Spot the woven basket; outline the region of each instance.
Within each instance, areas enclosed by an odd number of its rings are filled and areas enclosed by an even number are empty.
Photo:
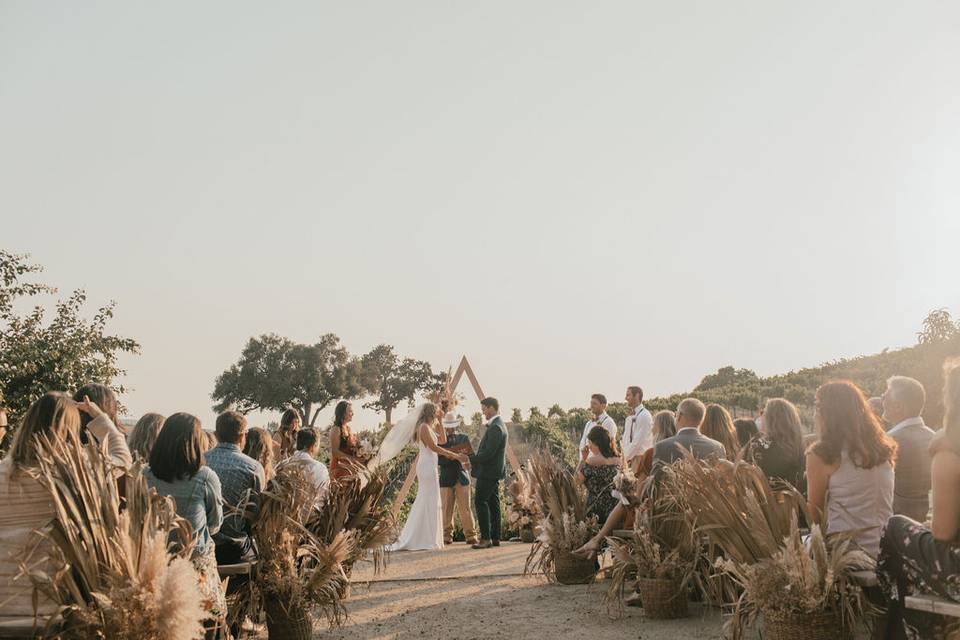
[[[274,598],[267,598],[264,602],[268,635],[269,640],[311,640],[313,631],[311,618],[308,612],[302,607],[288,607],[281,600]]]
[[[657,578],[637,578],[637,585],[644,612],[648,618],[659,619],[672,619],[685,617],[688,615],[687,596],[686,590],[682,588],[682,581],[673,579]]]
[[[824,612],[805,614],[793,614],[778,612],[763,612],[765,632],[764,637],[773,640],[841,640],[851,637],[848,631],[842,629],[840,615],[835,612]]]
[[[556,579],[559,583],[567,585],[580,584],[587,584],[592,582],[597,571],[594,559],[585,559],[574,555],[569,552],[563,551],[559,551],[555,558],[554,571]]]
[[[520,536],[521,542],[526,543],[533,543],[536,539],[534,531],[532,527],[522,527],[520,530]]]

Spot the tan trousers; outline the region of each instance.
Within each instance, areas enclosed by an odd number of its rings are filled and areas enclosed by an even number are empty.
[[[457,484],[453,487],[440,487],[443,515],[444,539],[451,540],[454,529],[454,505],[456,504],[459,513],[461,525],[466,540],[477,540],[476,524],[473,511],[471,507],[471,496],[470,485]]]

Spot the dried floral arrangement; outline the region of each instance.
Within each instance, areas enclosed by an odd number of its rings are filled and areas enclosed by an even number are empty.
[[[174,502],[147,488],[139,462],[123,478],[126,499],[122,502],[114,467],[94,442],[83,446],[75,436],[63,440],[42,442],[38,449],[37,480],[49,491],[55,506],[55,518],[26,553],[20,571],[28,576],[35,588],[58,605],[62,624],[55,637],[67,639],[107,638],[122,640],[187,640],[203,637],[204,610],[196,572],[190,560],[192,544],[180,545],[174,550],[168,547],[169,538],[191,541],[190,525],[176,515]]]
[[[513,480],[508,487],[508,491],[511,497],[511,501],[508,511],[508,520],[511,525],[519,529],[529,528],[533,530],[538,524],[540,513],[533,491],[533,486],[530,475],[523,466],[513,474]]]
[[[529,461],[532,490],[537,508],[542,515],[540,523],[540,532],[525,563],[525,574],[541,573],[554,580],[557,558],[564,553],[569,553],[583,545],[600,530],[596,517],[587,515],[586,491],[575,481],[571,472],[547,450],[532,454]]]

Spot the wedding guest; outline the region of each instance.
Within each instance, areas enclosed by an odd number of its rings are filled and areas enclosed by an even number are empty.
[[[891,517],[882,536],[877,566],[878,582],[888,601],[888,622],[885,637],[898,640],[910,637],[934,637],[930,617],[919,617],[910,621],[918,627],[908,631],[904,616],[906,612],[904,601],[906,596],[926,592],[960,602],[960,526],[960,362],[949,362],[945,365],[944,408],[944,428],[931,440],[933,505],[931,529],[927,528],[906,516],[896,515]]]
[[[6,408],[0,403],[0,446],[2,446],[3,441],[6,436],[8,427],[8,418]]]
[[[94,383],[88,383],[80,388],[73,396],[73,400],[78,403],[91,402],[97,406],[119,433],[120,426],[118,414],[119,408],[119,402],[113,390],[105,385]],[[117,468],[128,469],[132,463],[132,457],[125,441],[121,443],[111,442],[106,439],[106,433],[101,437],[99,428],[90,426],[96,417],[81,411],[80,418],[80,434],[81,442],[86,443],[91,433],[102,449],[110,458],[122,462]]]
[[[455,507],[458,512],[466,544],[471,545],[478,543],[476,523],[471,503],[469,477],[460,461],[442,456],[438,456],[440,493],[442,506],[444,544],[452,544],[454,527]],[[446,433],[446,441],[442,447],[449,449],[470,443],[469,436],[457,431],[462,421],[451,412],[447,412],[443,417],[442,424]]]
[[[739,452],[739,444],[731,415],[723,406],[714,403],[707,404],[704,418],[699,430],[703,435],[719,442],[724,446],[726,458],[730,460],[735,460]]]
[[[291,407],[285,410],[281,415],[279,427],[274,436],[276,447],[275,452],[277,460],[282,460],[292,455],[296,451],[297,433],[300,430],[302,423],[301,413],[296,409]]]
[[[488,397],[481,401],[481,411],[486,421],[486,428],[476,453],[469,456],[472,476],[477,479],[475,490],[475,504],[480,535],[479,543],[472,545],[472,549],[486,549],[500,544],[501,527],[500,482],[506,477],[506,466],[505,453],[509,435],[499,413],[499,401],[492,397]]]
[[[764,409],[763,434],[758,438],[753,440],[748,447],[746,458],[761,468],[769,478],[775,478],[789,483],[802,492],[805,488],[803,477],[805,463],[803,445],[803,429],[799,413],[795,405],[783,398],[774,398],[767,401]]]
[[[581,461],[576,470],[576,477],[587,489],[587,514],[596,516],[599,523],[605,521],[619,501],[611,494],[613,480],[618,472],[621,460],[615,444],[607,430],[601,426],[596,426],[589,432],[587,451],[581,453]]]
[[[158,495],[173,497],[177,514],[191,524],[193,543],[192,561],[196,570],[206,612],[205,626],[208,638],[218,638],[225,634],[226,602],[218,574],[213,535],[219,531],[223,520],[221,485],[216,473],[205,465],[206,438],[198,418],[186,413],[175,413],[166,419],[150,455],[148,468],[144,469],[144,477],[148,485],[156,490]],[[175,547],[186,542],[178,538],[170,541]]]
[[[132,455],[136,458],[145,461],[149,459],[150,452],[156,441],[158,435],[162,427],[165,417],[156,413],[147,413],[142,416],[135,425],[128,438],[128,445]]]
[[[760,431],[756,421],[748,418],[739,418],[734,420],[734,426],[736,433],[738,442],[741,448],[746,446],[754,439],[760,437]]]
[[[274,475],[274,451],[273,442],[269,432],[260,426],[248,429],[243,453],[260,463],[263,468],[266,481],[272,479]]]
[[[815,398],[815,422],[819,440],[808,449],[806,456],[806,473],[809,505],[815,521],[824,526],[827,534],[847,531],[865,551],[875,557],[878,553],[881,529],[892,514],[896,444],[883,430],[878,418],[870,409],[862,392],[854,383],[845,380],[826,383],[817,390]]]
[[[669,465],[684,456],[684,450],[690,451],[695,458],[702,459],[709,457],[725,458],[725,450],[722,444],[702,434],[700,428],[706,409],[703,403],[695,398],[687,398],[678,403],[676,417],[677,434],[654,445],[653,462],[654,469],[662,465]]]
[[[663,410],[657,413],[653,419],[653,433],[654,443],[658,443],[668,438],[675,436],[677,432],[677,426],[673,411]],[[635,470],[638,479],[641,479],[651,473],[653,465],[653,459],[654,449],[652,446],[643,455]]]
[[[588,435],[595,426],[602,426],[609,433],[612,440],[616,442],[617,434],[617,428],[615,422],[606,412],[608,402],[606,398],[603,394],[596,393],[591,396],[590,405],[590,411],[594,418],[586,422],[580,442],[579,447],[581,453],[588,448]]]
[[[883,407],[883,400],[882,396],[875,396],[868,399],[868,404],[870,408],[877,417],[882,419],[884,410]]]
[[[223,501],[230,511],[224,516],[222,525],[213,537],[216,548],[216,556],[218,564],[233,564],[256,560],[257,552],[251,534],[247,513],[255,507],[260,493],[266,485],[265,473],[262,464],[242,452],[247,434],[247,419],[237,411],[227,411],[217,417],[216,424],[217,446],[205,454],[206,465],[215,472],[220,482]]]
[[[362,467],[363,463],[357,458],[358,446],[358,439],[351,431],[350,422],[354,416],[352,404],[345,400],[341,400],[335,407],[334,423],[329,433],[330,441],[330,466],[329,470],[331,478],[335,480],[351,473],[351,466]]]
[[[929,448],[935,432],[926,426],[921,416],[925,403],[925,390],[920,382],[912,378],[901,376],[893,376],[887,382],[887,388],[882,398],[883,418],[886,423],[894,426],[886,433],[897,442],[897,456],[893,508],[895,514],[904,515],[921,523],[926,519],[929,508],[929,493],[931,486],[931,459]]]
[[[626,417],[621,442],[621,450],[625,461],[632,467],[639,463],[640,457],[653,446],[652,426],[653,427],[651,414],[643,405],[643,392],[640,386],[631,386],[626,389],[625,400],[632,413]]]
[[[204,431],[203,434],[205,438],[205,453],[210,451],[214,449],[218,444],[218,440],[215,431]]]
[[[301,467],[307,480],[311,483],[316,492],[315,505],[321,506],[329,489],[330,477],[327,466],[316,458],[320,448],[320,436],[316,429],[310,427],[297,430],[296,441],[296,452],[281,464],[293,464]]]
[[[0,462],[0,545],[0,621],[10,618],[30,618],[34,617],[33,588],[28,579],[15,580],[24,549],[35,540],[35,532],[49,524],[55,515],[54,503],[49,493],[36,478],[39,457],[50,443],[78,443],[82,415],[88,418],[87,428],[104,444],[114,465],[121,467],[129,464],[130,456],[123,435],[100,408],[91,400],[73,401],[67,394],[53,391],[44,394],[27,409],[14,436],[8,453]],[[36,593],[36,613],[41,616],[53,615],[57,607],[42,590]],[[42,560],[51,549],[49,541],[40,540],[35,557]],[[48,571],[49,567],[43,562],[30,568],[37,571]]]

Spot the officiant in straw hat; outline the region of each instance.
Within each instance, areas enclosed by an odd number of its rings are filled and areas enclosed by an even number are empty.
[[[472,545],[478,542],[476,524],[471,503],[470,478],[460,462],[441,456],[438,461],[439,467],[439,479],[442,509],[444,544],[451,544],[453,540],[454,522],[454,506],[459,512],[461,524],[467,545]],[[446,413],[442,419],[442,425],[446,432],[447,440],[443,447],[456,450],[463,448],[462,454],[472,452],[468,435],[457,432],[463,421],[451,411]]]

